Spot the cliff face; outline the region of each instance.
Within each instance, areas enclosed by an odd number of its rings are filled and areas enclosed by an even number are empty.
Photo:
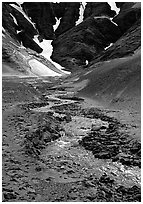
[[[74,3],[76,2],[62,2],[58,4],[57,5],[58,8],[53,7],[56,9],[54,9],[55,11],[55,15],[58,19],[61,18],[60,23],[58,27],[55,32],[55,35],[58,36],[72,28],[76,25],[76,21],[77,21],[79,17],[79,13],[80,3],[78,2]]]
[[[22,42],[25,47],[28,48],[29,48],[39,53],[43,52],[42,51],[42,49],[38,44],[34,42],[33,37],[38,34],[38,32],[30,22],[24,17],[22,13],[21,13],[16,9],[10,5],[6,3],[3,3],[2,11],[3,13],[2,24],[3,28],[7,30],[11,36],[12,37],[17,41],[20,43]]]
[[[92,15],[95,16],[102,16],[104,15],[110,17],[114,17],[116,14],[116,12],[112,10],[111,9],[110,5],[108,3],[104,2],[99,2],[101,3],[97,2],[89,2],[91,3],[87,3],[84,14],[84,19],[85,19],[90,16]]]
[[[127,3],[121,2],[116,5],[120,7],[120,11],[118,15],[113,18],[111,22],[108,18],[104,18],[101,16],[111,16],[115,15],[114,11],[111,11],[110,6],[105,3],[87,3],[85,10],[84,15],[85,20],[79,25],[73,28],[66,32],[62,35],[58,36],[53,42],[53,49],[52,59],[66,67],[71,70],[75,70],[81,67],[85,67],[87,60],[89,64],[95,61],[103,60],[107,60],[111,58],[121,57],[133,53],[141,44],[141,34],[140,21],[141,9],[139,3]],[[106,50],[103,50],[112,43],[114,44]]]
[[[53,41],[53,50],[52,59],[57,62],[62,64],[62,66],[64,66],[69,69],[71,68],[75,70],[77,67],[77,65],[80,66],[86,65],[86,60],[90,61],[89,62],[93,60],[96,55],[112,42],[113,44],[121,35],[121,33],[117,26],[111,22],[108,18],[95,18],[89,17],[79,25],[71,29],[65,33],[59,36],[58,38]]]
[[[32,20],[32,21],[36,23],[36,28],[38,29],[39,33],[40,36],[44,39],[50,40],[55,39],[55,35],[57,36],[70,29],[75,26],[75,22],[78,20],[79,16],[79,11],[80,3],[76,3],[68,2],[70,3],[64,2],[59,3],[41,2],[43,3],[37,2],[31,2],[29,3],[27,2],[22,4],[22,6],[24,10]],[[57,19],[61,18],[60,24],[59,25],[55,32],[54,33],[53,25],[57,24],[56,23],[56,17]]]
[[[3,3],[3,18],[2,20],[3,28],[6,29],[15,40],[23,44],[26,48],[30,48],[38,53],[42,53],[42,49],[33,39],[35,34],[40,36],[38,38],[40,42],[44,39],[48,40],[52,40],[53,48],[52,59],[68,69],[74,71],[80,68],[84,68],[93,61],[99,59],[107,59],[111,57],[113,58],[133,52],[136,48],[140,46],[140,24],[141,10],[140,3],[126,2],[117,2],[116,4],[120,11],[118,15],[111,8],[106,2],[88,2],[86,5],[83,16],[84,18],[83,22],[76,26],[76,22],[79,18],[79,13],[81,4],[78,2],[63,2],[59,3],[41,2],[24,2],[21,6],[21,8],[26,14],[32,22],[31,24],[20,11],[13,6],[15,4],[19,9],[20,7],[17,3]],[[55,32],[53,27],[58,19],[60,23]],[[114,44],[108,50],[103,50],[112,43]],[[127,49],[126,43],[129,45]]]
[[[56,22],[55,15],[54,17],[54,12],[52,7],[52,3],[48,2],[25,2],[27,3],[23,3],[22,7],[23,9],[36,25],[36,27],[38,31],[40,36],[44,39],[49,40],[54,39],[54,33],[53,26]]]
[[[137,20],[141,18],[141,10],[140,3],[136,3],[136,4],[132,2],[130,3],[131,2],[127,2],[125,3],[120,4],[122,5],[118,4],[120,5],[116,4],[120,7],[120,11],[119,14],[115,17],[113,19],[114,22],[117,23],[120,29],[123,33],[127,31]]]

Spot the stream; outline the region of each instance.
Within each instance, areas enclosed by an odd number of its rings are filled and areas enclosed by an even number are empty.
[[[102,110],[96,107],[91,107],[85,108],[86,99],[75,97],[75,93],[67,88],[52,88],[51,84],[43,83],[42,79],[36,80],[32,78],[33,83],[29,84],[29,79],[17,79],[21,81],[9,80],[5,78],[3,85],[4,86],[3,103],[3,201],[14,201],[59,202],[96,202],[105,201],[109,202],[132,201],[140,201],[140,192],[141,178],[138,152],[141,150],[137,141],[131,141],[128,137],[123,134],[125,126],[124,126],[114,118],[104,115]],[[116,152],[119,146],[121,147],[117,153]],[[41,93],[40,88],[43,87]],[[112,154],[110,156],[109,149]],[[15,96],[14,101],[12,96]],[[116,147],[115,151],[112,150]]]

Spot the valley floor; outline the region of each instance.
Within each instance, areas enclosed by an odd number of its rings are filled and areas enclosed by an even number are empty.
[[[141,170],[141,146],[139,137],[135,137],[138,132],[138,125],[134,125],[128,120],[121,119],[130,117],[129,113],[116,110],[106,109],[94,103],[86,98],[84,99],[75,96],[74,91],[66,87],[58,86],[54,87],[53,84],[48,82],[48,79],[28,78],[15,78],[3,77],[3,104],[3,119],[2,123],[3,135],[2,147],[3,159],[2,163],[3,169],[3,202],[94,202],[136,202],[141,201]]]

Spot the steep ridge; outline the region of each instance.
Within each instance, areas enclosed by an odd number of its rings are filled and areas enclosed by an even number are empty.
[[[90,61],[89,62],[93,60],[93,58],[112,42],[113,44],[121,35],[121,33],[118,27],[113,23],[106,17],[98,17],[100,18],[93,17],[89,17],[81,23],[60,36],[52,42],[53,48],[52,59],[57,62],[61,64],[67,68],[76,71],[77,68],[81,66],[86,65],[86,60]]]
[[[58,68],[50,61],[43,56],[32,50],[28,48],[29,49],[27,49],[17,41],[11,37],[9,33],[4,29],[3,30],[3,39],[2,60],[2,70],[3,76],[10,76],[27,77],[52,76],[60,76],[65,75],[65,72]]]
[[[134,28],[136,23],[136,29],[134,33],[138,35],[138,32],[140,28],[140,23],[141,9],[139,3],[117,3],[117,6],[121,9],[117,16],[115,11],[111,10],[111,6],[105,2],[87,2],[83,15],[84,19],[80,24],[76,25],[77,20],[79,19],[80,3],[70,3],[64,2],[56,3],[26,2],[20,5],[11,3],[3,3],[3,25],[4,29],[8,30],[10,34],[27,48],[34,50],[40,54],[43,50],[33,39],[36,34],[40,43],[44,40],[53,40],[52,44],[53,46],[53,51],[51,59],[73,72],[81,68],[84,68],[100,55],[102,56],[104,52],[102,52],[105,48],[119,40],[119,38],[124,40],[124,35]],[[32,24],[20,13],[20,9],[24,11],[31,20]],[[113,44],[110,48],[116,52],[117,45],[115,49]],[[57,21],[59,21],[57,28],[53,29]],[[137,44],[133,49],[134,44],[131,49],[135,51]],[[17,20],[17,24],[13,22]]]
[[[87,3],[84,13],[84,15],[87,15],[86,19],[80,24],[61,35],[53,41],[53,48],[52,59],[57,62],[65,66],[74,72],[78,69],[87,67],[86,61],[88,61],[88,66],[90,66],[90,63],[94,63],[94,59],[101,60],[106,60],[112,58],[124,56],[134,52],[141,44],[140,39],[140,23],[141,9],[140,4],[136,3],[123,3],[121,7],[117,2],[118,7],[120,7],[120,11],[117,16],[115,11],[112,12],[109,5],[105,3]],[[109,50],[105,48],[112,44]],[[98,7],[100,8],[98,11]]]

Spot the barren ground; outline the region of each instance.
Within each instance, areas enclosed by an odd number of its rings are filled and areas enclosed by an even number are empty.
[[[134,113],[131,121],[129,112],[115,109],[108,109],[104,107],[92,100],[75,97],[74,92],[71,88],[60,87],[52,88],[53,84],[49,83],[42,79],[32,78],[3,77],[3,168],[3,202],[10,202],[34,201],[45,202],[62,202],[67,201],[80,202],[121,201],[141,201],[140,175],[141,159],[140,161],[141,147],[139,134],[140,124]]]

